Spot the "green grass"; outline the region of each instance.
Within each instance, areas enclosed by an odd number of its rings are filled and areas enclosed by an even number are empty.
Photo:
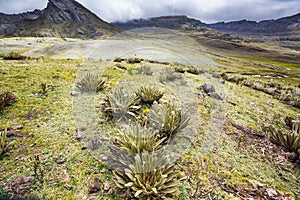
[[[97,196],[96,199],[120,199],[123,193],[116,190],[113,181],[113,175],[102,162],[95,158],[86,150],[81,149],[83,144],[78,141],[73,113],[73,105],[71,92],[82,61],[78,60],[54,60],[50,59],[40,60],[33,59],[21,61],[8,61],[0,60],[0,71],[5,73],[0,75],[0,85],[3,90],[11,90],[16,96],[18,101],[12,106],[5,109],[0,118],[1,122],[0,129],[23,124],[23,129],[17,132],[23,133],[22,137],[13,137],[9,140],[15,140],[16,144],[0,162],[0,185],[4,185],[18,177],[26,175],[33,175],[34,155],[38,154],[41,161],[40,167],[44,172],[43,184],[36,179],[29,193],[34,196],[50,199],[82,199],[88,196],[88,189],[92,178],[97,177],[100,181],[100,187],[103,188],[104,183],[110,183],[111,192],[107,191]],[[181,195],[177,199],[206,199],[210,197],[214,199],[239,199],[238,194],[226,191],[221,187],[224,183],[238,190],[249,188],[254,188],[257,182],[263,184],[268,188],[274,188],[278,193],[299,197],[300,193],[296,180],[300,173],[292,164],[282,157],[264,154],[260,148],[256,149],[256,143],[243,143],[240,148],[234,132],[239,131],[230,124],[233,123],[259,131],[264,124],[272,123],[272,118],[275,114],[288,115],[296,115],[300,110],[283,104],[271,96],[234,83],[225,82],[225,88],[226,124],[221,136],[216,142],[215,148],[210,152],[203,155],[199,153],[202,144],[206,142],[203,134],[208,128],[208,122],[211,116],[210,109],[212,102],[209,98],[198,98],[200,118],[197,137],[190,150],[176,162],[176,167],[184,171],[188,178],[180,184]],[[152,67],[154,73],[153,77],[143,76],[144,80],[138,80],[138,76],[112,66],[105,68],[104,75],[109,77],[111,86],[126,79],[134,90],[146,82],[156,82],[166,93],[165,98],[170,98],[173,94],[171,90],[158,82],[155,76],[166,66],[159,64],[146,64]],[[185,76],[194,93],[200,93],[196,88],[204,83],[204,75],[198,75],[186,74]],[[107,136],[114,135],[117,131],[117,127],[113,124],[104,121],[99,109],[98,121],[102,121],[101,127]],[[231,60],[225,65],[231,65],[238,75],[243,69],[256,70],[253,65],[244,65],[239,68],[241,62],[235,63]],[[41,89],[41,82],[53,86],[53,90],[48,91],[48,95],[42,98],[37,95]],[[137,69],[138,65],[121,64],[130,69]],[[97,100],[105,96],[109,89],[96,96]],[[270,108],[265,101],[272,101],[275,106]],[[102,62],[97,62],[90,65],[105,66]],[[7,193],[4,189],[0,189],[0,195]],[[227,102],[235,102],[235,106]],[[184,98],[184,90],[182,96],[178,98]],[[253,60],[247,60],[250,64]],[[220,71],[225,70],[219,67]]]

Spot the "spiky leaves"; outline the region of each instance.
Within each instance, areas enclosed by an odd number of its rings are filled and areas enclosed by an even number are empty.
[[[13,144],[13,142],[10,142],[9,144],[7,136],[7,131],[5,130],[6,131],[1,131],[0,134],[0,158],[4,155]]]
[[[106,87],[105,85],[106,81],[102,79],[100,75],[96,73],[88,73],[76,83],[76,86],[80,91],[85,92],[98,92],[102,91]]]
[[[179,180],[183,178],[183,175],[177,171],[175,169],[173,165],[164,165],[163,159],[160,159],[155,155],[147,153],[145,154],[137,154],[135,158],[135,163],[123,172],[117,171],[114,172],[116,178],[115,182],[118,188],[125,189],[130,189],[131,193],[135,198],[148,200],[153,199],[162,199],[168,197],[174,196],[178,191],[177,187],[179,183]]]
[[[289,132],[285,134],[281,131],[272,131],[270,135],[270,137],[273,142],[286,148],[288,151],[296,153],[299,158],[300,154],[300,136],[299,127],[300,121],[298,120],[293,120],[292,123],[292,130]]]
[[[126,121],[132,118],[135,118],[137,113],[140,108],[139,104],[138,106],[139,101],[138,97],[133,93],[123,88],[115,87],[112,91],[105,99],[103,103],[104,107],[104,112],[110,117],[117,121]]]
[[[153,106],[150,112],[149,119],[149,125],[154,128],[154,129],[159,131],[159,137],[165,137],[169,139],[171,139],[175,133],[176,133],[182,130],[186,127],[187,127],[190,119],[185,115],[180,107],[175,103],[171,103],[169,104],[165,104],[161,105],[159,104],[153,105]]]
[[[166,138],[159,139],[151,129],[145,128],[138,124],[136,125],[132,125],[126,129],[120,130],[119,133],[109,147],[109,154],[108,156],[110,159],[108,164],[114,168],[122,171],[130,165],[134,164],[134,158],[136,154],[158,151],[162,146],[162,144]]]
[[[150,129],[145,128],[140,125],[134,125],[136,126],[131,126],[127,131],[123,132],[123,131],[119,133],[117,140],[115,140],[114,144],[119,147],[120,147],[120,149],[125,151],[129,153],[136,153],[153,152],[159,149],[165,138],[159,139],[156,137],[154,132]]]
[[[144,103],[152,105],[154,101],[158,101],[157,102],[162,98],[163,94],[157,87],[153,86],[142,86],[137,93],[137,95],[141,100]]]

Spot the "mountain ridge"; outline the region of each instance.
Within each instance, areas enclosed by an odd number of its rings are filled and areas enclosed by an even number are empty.
[[[280,18],[279,19],[263,20],[259,22],[248,20],[243,20],[227,22],[220,22],[209,24],[207,24],[199,20],[187,17],[188,16],[165,16],[157,17],[146,19],[137,19],[126,22],[115,22],[110,24],[115,26],[126,30],[134,28],[139,28],[147,26],[153,27],[181,29],[191,29],[208,28],[223,32],[247,33],[252,34],[270,34],[283,33],[300,32],[300,13],[294,15]],[[180,20],[178,19],[185,19],[176,24],[169,24],[166,22],[170,21],[175,22]]]
[[[49,0],[46,8],[42,10],[36,10],[29,12],[17,14],[8,14],[0,13],[0,35],[5,36],[41,36],[64,37],[71,37],[86,38],[101,37],[107,35],[111,35],[119,32],[119,30],[101,19],[75,0]]]

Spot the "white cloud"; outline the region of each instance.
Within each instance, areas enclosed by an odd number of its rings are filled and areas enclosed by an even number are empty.
[[[299,0],[168,0],[164,1],[158,0],[83,0],[77,0],[104,20],[110,22],[119,20],[122,21],[139,18],[146,18],[167,15],[185,15],[199,19],[205,22],[227,21],[245,19],[260,21],[266,19],[277,18],[294,14],[300,11],[300,5]],[[0,12],[13,13],[21,12],[31,10],[37,8],[41,9],[47,6],[47,0],[0,0]]]

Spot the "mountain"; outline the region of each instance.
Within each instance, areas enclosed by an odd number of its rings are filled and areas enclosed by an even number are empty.
[[[168,16],[158,17],[147,19],[138,19],[122,23],[123,22],[118,22],[112,23],[113,26],[126,30],[135,28],[146,27],[156,27],[172,29],[193,29],[195,30],[203,28],[208,28],[223,32],[239,33],[252,34],[261,34],[265,35],[270,34],[280,34],[284,33],[287,34],[292,33],[296,33],[296,35],[299,35],[300,29],[300,13],[295,15],[288,17],[281,18],[276,20],[266,20],[259,22],[245,20],[230,22],[226,23],[222,22],[211,24],[207,24],[200,21],[200,20],[189,18],[185,16]]]
[[[195,19],[189,18],[186,16],[164,16],[162,17],[158,17],[147,19],[138,19],[130,21],[124,23],[120,22],[117,22],[111,23],[113,26],[126,30],[137,28],[148,27],[156,27],[172,29],[181,29],[185,27],[186,28],[193,28],[202,27],[206,25],[200,21]]]
[[[276,20],[265,20],[260,22],[244,20],[230,22],[226,23],[222,22],[213,24],[208,24],[207,27],[220,31],[225,32],[231,32],[252,33],[261,33],[265,34],[284,33],[289,32],[300,31],[300,13],[295,15],[278,19]]]
[[[0,36],[39,36],[62,37],[74,37],[85,38],[100,37],[104,35],[109,35],[120,32],[119,30],[101,19],[83,6],[74,0],[49,0],[47,6],[44,10],[36,10],[29,12],[18,14],[13,14],[11,15],[0,13]]]

